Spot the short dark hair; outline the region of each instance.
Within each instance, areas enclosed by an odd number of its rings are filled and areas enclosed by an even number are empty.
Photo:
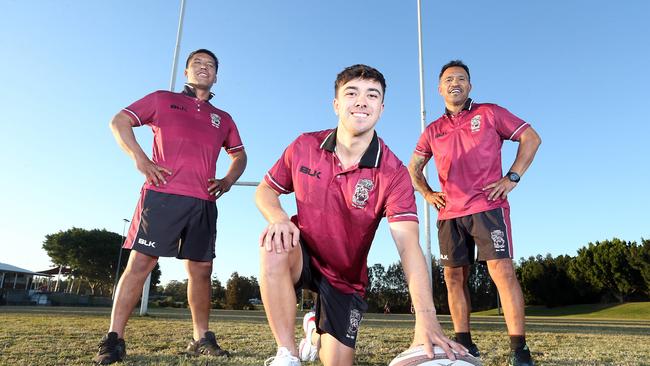
[[[197,49],[189,54],[186,61],[186,69],[189,65],[189,63],[192,57],[197,54],[200,53],[206,54],[213,58],[215,62],[215,73],[218,69],[219,61],[215,54],[209,50],[205,49]]]
[[[468,76],[468,81],[471,80],[470,72],[468,66],[464,64],[461,60],[452,60],[443,66],[440,72],[439,76],[439,80],[440,80],[443,74],[448,68],[453,67],[459,67],[463,68],[466,72]]]
[[[386,83],[383,74],[376,69],[372,67],[366,65],[360,64],[356,64],[346,68],[338,74],[335,83],[334,87],[335,91],[335,96],[336,98],[339,87],[343,85],[351,80],[356,79],[365,79],[372,80],[376,81],[380,83],[382,87],[382,99],[385,94],[386,88]]]

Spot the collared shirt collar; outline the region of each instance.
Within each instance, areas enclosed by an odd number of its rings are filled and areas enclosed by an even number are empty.
[[[470,98],[468,98],[465,103],[461,111],[465,111],[466,110],[470,111],[473,105],[473,100]],[[445,109],[445,114],[449,116],[451,115],[450,111],[446,108]]]
[[[372,168],[378,168],[382,152],[381,147],[377,133],[374,131],[373,137],[367,149],[364,153],[359,162],[359,167]],[[336,128],[330,132],[321,144],[320,148],[334,153],[336,148],[336,140],[337,128]]]
[[[191,85],[185,82],[184,87],[182,94],[183,94],[190,97],[195,98],[197,97],[195,92],[195,88]],[[210,92],[208,99],[208,102],[214,95],[214,93]]]

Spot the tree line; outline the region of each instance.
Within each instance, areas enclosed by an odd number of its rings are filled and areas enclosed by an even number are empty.
[[[221,282],[216,276],[212,277],[212,288],[211,300],[212,308],[219,309],[232,309],[236,310],[249,309],[254,309],[255,305],[250,300],[255,299],[259,300],[260,296],[259,285],[256,277],[252,276],[249,277],[241,276],[237,272],[233,272],[226,283],[225,289]],[[182,281],[171,280],[165,286],[158,286],[155,293],[152,296],[154,306],[169,307],[187,307],[188,305],[186,293],[188,280],[186,279]]]
[[[564,306],[573,304],[603,302],[644,301],[650,300],[650,240],[642,239],[640,243],[615,239],[591,243],[579,249],[576,256],[561,255],[556,257],[539,255],[520,259],[516,265],[516,273],[521,285],[526,305]],[[82,289],[90,294],[104,296],[112,294],[118,262],[122,273],[128,260],[129,250],[123,250],[119,259],[122,236],[105,230],[74,228],[46,236],[43,246],[53,264],[71,268],[73,278],[78,279],[77,294]],[[369,282],[366,293],[370,311],[381,312],[388,307],[391,312],[410,312],[411,304],[405,277],[399,261],[386,267],[381,264],[369,265],[368,274]],[[234,271],[225,286],[214,276],[212,282],[212,307],[217,308],[240,309],[255,307],[248,300],[260,298],[259,284],[255,276],[245,277]],[[477,263],[470,267],[469,287],[473,312],[497,307],[497,291],[485,264]],[[159,306],[187,306],[187,281],[171,281],[164,286],[158,285],[161,273],[157,265],[152,275],[150,298]],[[433,293],[438,313],[449,314],[443,268],[433,257],[432,263]]]

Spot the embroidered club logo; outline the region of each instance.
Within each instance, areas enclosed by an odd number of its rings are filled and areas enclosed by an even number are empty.
[[[496,230],[491,231],[491,238],[493,242],[494,249],[498,252],[505,251],[505,236],[503,231],[498,229]]]
[[[346,336],[353,339],[356,337],[362,317],[360,311],[356,309],[353,309],[350,311],[349,324]]]
[[[481,116],[479,115],[475,116],[471,119],[471,132],[478,132],[480,129],[481,120]]]
[[[221,127],[220,126],[221,119],[220,116],[214,113],[212,113],[210,114],[211,118],[211,123],[213,127],[217,128]]]
[[[369,198],[369,194],[371,190],[372,190],[374,186],[373,182],[369,179],[360,179],[355,186],[355,190],[354,194],[352,198],[352,205],[357,208],[364,208],[366,205]]]

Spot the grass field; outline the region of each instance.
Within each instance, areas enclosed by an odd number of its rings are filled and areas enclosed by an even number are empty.
[[[189,358],[179,354],[185,347],[191,334],[189,312],[185,309],[152,309],[147,317],[134,316],[129,323],[126,336],[128,356],[124,365],[242,365],[262,365],[264,360],[275,352],[275,346],[262,311],[234,311],[220,310],[212,313],[211,323],[221,345],[233,353],[231,359]],[[103,308],[18,307],[2,306],[0,310],[0,365],[90,365],[98,341],[108,327],[110,309]],[[650,320],[596,319],[533,316],[528,319],[528,340],[538,366],[563,365],[600,365],[623,366],[650,365]],[[355,365],[386,365],[396,355],[409,345],[412,336],[413,318],[409,315],[367,314],[361,327]],[[485,366],[505,365],[508,352],[508,342],[504,324],[498,316],[473,316],[473,335],[483,355],[482,359]],[[451,333],[452,327],[448,316],[439,316],[443,328]]]
[[[591,304],[577,305],[555,308],[548,308],[541,306],[530,306],[526,307],[526,314],[529,316],[545,316],[571,318],[608,319],[625,319],[650,320],[650,302],[636,302],[634,303],[612,304]],[[493,309],[487,311],[474,313],[477,315],[497,315],[497,310]]]

